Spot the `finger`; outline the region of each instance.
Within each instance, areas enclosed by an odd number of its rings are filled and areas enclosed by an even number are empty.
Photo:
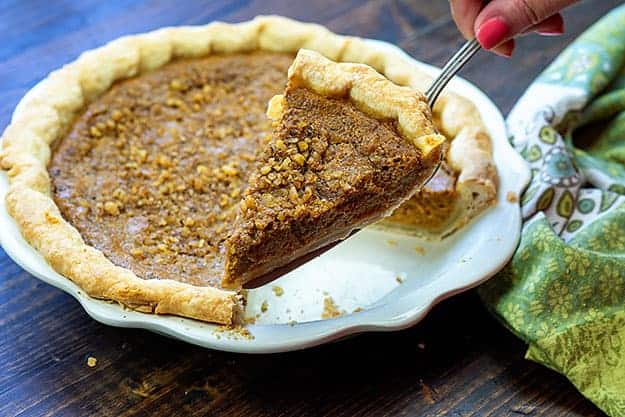
[[[491,49],[509,39],[555,14],[565,7],[576,2],[576,0],[493,0],[482,10],[476,19],[474,27],[477,38],[485,49]]]
[[[493,52],[498,55],[508,58],[512,56],[515,46],[515,39],[511,39],[499,45],[492,49],[490,50]]]
[[[560,13],[553,15],[539,23],[530,27],[525,29],[523,33],[532,33],[534,32],[544,36],[553,36],[560,35],[564,33],[564,21]]]
[[[459,30],[466,39],[470,39],[474,38],[474,26],[475,20],[482,8],[482,0],[449,0],[452,16]]]

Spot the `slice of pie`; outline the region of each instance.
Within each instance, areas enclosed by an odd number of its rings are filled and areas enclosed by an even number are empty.
[[[226,242],[226,261],[223,285],[235,287],[337,240],[344,239],[353,231],[375,222],[386,216],[417,191],[433,174],[441,159],[441,145],[446,139],[435,131],[425,97],[412,89],[395,85],[371,68],[360,64],[335,63],[312,51],[301,49],[289,70],[289,79],[284,95],[273,97],[267,114],[275,120],[273,132],[263,149],[240,206],[241,210],[233,234]]]

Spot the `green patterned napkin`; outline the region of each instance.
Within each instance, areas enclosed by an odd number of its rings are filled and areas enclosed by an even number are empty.
[[[491,311],[512,331],[529,344],[526,357],[564,374],[587,397],[611,416],[625,416],[625,196],[625,9],[622,5],[604,17],[567,48],[557,59],[529,88],[512,111],[507,121],[513,144],[528,162],[532,171],[532,180],[522,199],[522,211],[525,222],[519,248],[505,269],[478,290]],[[593,125],[598,133],[586,150],[576,149],[572,143],[580,126]]]

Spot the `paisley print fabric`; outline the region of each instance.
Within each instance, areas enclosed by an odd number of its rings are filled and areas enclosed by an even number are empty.
[[[509,115],[507,122],[513,145],[527,161],[532,172],[532,180],[521,200],[524,223],[521,242],[510,263],[495,277],[479,288],[480,295],[492,312],[529,345],[526,357],[566,375],[581,392],[611,416],[625,416],[625,6],[621,6],[607,15],[589,29],[560,55],[528,89]],[[577,146],[583,131],[587,138],[584,146]]]

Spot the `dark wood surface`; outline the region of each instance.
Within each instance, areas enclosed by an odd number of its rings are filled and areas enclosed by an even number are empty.
[[[74,299],[25,273],[0,250],[0,416],[175,415],[344,415],[505,416],[594,416],[602,413],[580,395],[564,377],[522,358],[526,347],[488,314],[473,291],[441,303],[423,322],[409,330],[395,333],[369,334],[302,352],[259,356],[229,354],[198,348],[144,331],[109,327],[91,320]],[[168,25],[205,23],[212,20],[241,21],[259,14],[276,13],[325,24],[334,31],[382,39],[398,44],[419,59],[440,65],[462,41],[450,19],[447,2],[441,0],[249,1],[104,1],[2,0],[0,4],[0,128],[5,126],[18,99],[37,81],[84,50],[124,34],[140,32]],[[530,82],[571,40],[619,1],[587,0],[565,12],[568,34],[558,38],[521,38],[515,57],[511,61],[480,52],[462,74],[484,89],[506,114]],[[86,366],[88,355],[98,359],[95,369]]]

